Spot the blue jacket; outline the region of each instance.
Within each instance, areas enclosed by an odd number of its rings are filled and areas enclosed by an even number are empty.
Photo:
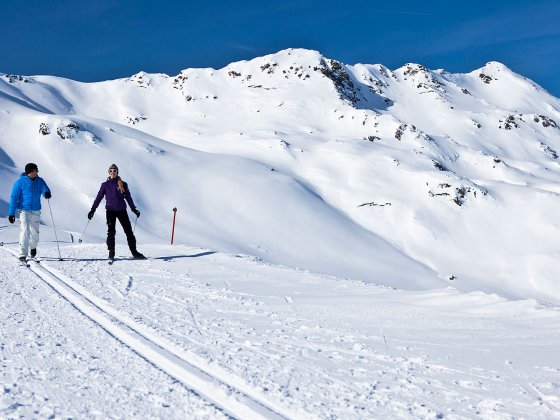
[[[24,173],[22,173],[19,179],[15,182],[12,190],[8,214],[11,216],[15,216],[16,210],[37,211],[41,209],[40,197],[47,192],[51,191],[43,179],[39,177],[32,179]]]

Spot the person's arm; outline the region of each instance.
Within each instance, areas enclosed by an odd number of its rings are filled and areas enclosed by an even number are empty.
[[[50,199],[52,196],[51,192],[48,186],[45,181],[41,178],[42,182],[42,194],[46,199]]]
[[[126,200],[130,207],[132,212],[138,217],[140,216],[140,213],[136,207],[134,202],[129,191],[127,183],[124,183],[125,190],[124,195],[125,200]]]
[[[14,184],[12,189],[9,208],[8,215],[11,216],[15,216],[16,210],[17,210],[17,206],[21,198],[21,194],[22,194],[21,188],[19,180],[17,180]]]
[[[102,183],[99,191],[95,199],[91,208],[91,209],[94,213],[101,201],[105,195],[105,183]]]

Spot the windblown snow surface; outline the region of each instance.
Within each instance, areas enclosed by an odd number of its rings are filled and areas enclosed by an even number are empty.
[[[496,61],[465,75],[409,64],[392,71],[381,65],[346,65],[309,50],[293,49],[218,69],[186,69],[176,76],[140,73],[126,79],[87,84],[49,76],[0,75],[0,217],[7,217],[11,187],[27,162],[36,162],[54,197],[43,205],[39,262],[26,267],[17,260],[18,224],[0,223],[0,316],[0,418],[560,418],[560,283],[558,276],[560,209],[559,157],[560,145],[560,100]],[[130,260],[121,229],[117,229],[117,262],[107,265],[103,207],[88,225],[86,215],[111,162],[117,164],[142,214],[134,223],[140,250],[150,258],[145,261]],[[178,209],[174,245],[169,245],[174,206]]]

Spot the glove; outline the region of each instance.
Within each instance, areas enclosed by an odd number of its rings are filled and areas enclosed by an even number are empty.
[[[52,196],[50,191],[46,191],[44,195],[46,199],[50,199]]]
[[[96,210],[91,210],[89,211],[87,216],[90,221],[93,218],[95,211]]]
[[[139,219],[140,215],[140,211],[137,209],[132,210],[132,211]]]
[[[10,215],[8,218],[8,219],[11,224],[15,223],[15,217],[14,215]]]

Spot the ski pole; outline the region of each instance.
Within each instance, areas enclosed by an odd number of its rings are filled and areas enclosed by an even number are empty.
[[[172,231],[171,241],[171,245],[173,245],[174,237],[174,232],[176,216],[177,208],[173,208],[173,212],[174,212],[173,216]]]
[[[7,233],[9,226],[8,224],[9,222],[8,218],[6,218],[6,224],[5,233],[3,234],[3,238],[1,242],[0,240],[0,246],[4,246],[4,243],[6,239]]]
[[[138,216],[136,216],[136,218],[133,229],[133,233],[134,233],[138,218]]]
[[[56,229],[53,216],[51,207],[50,203],[50,199],[47,200],[49,207],[49,209],[53,226],[53,227],[55,234],[55,238],[57,245],[59,256],[59,260],[62,261],[59,244],[58,242]]]
[[[84,236],[90,221],[89,219],[80,238],[78,241],[80,243],[82,243],[82,240]]]

